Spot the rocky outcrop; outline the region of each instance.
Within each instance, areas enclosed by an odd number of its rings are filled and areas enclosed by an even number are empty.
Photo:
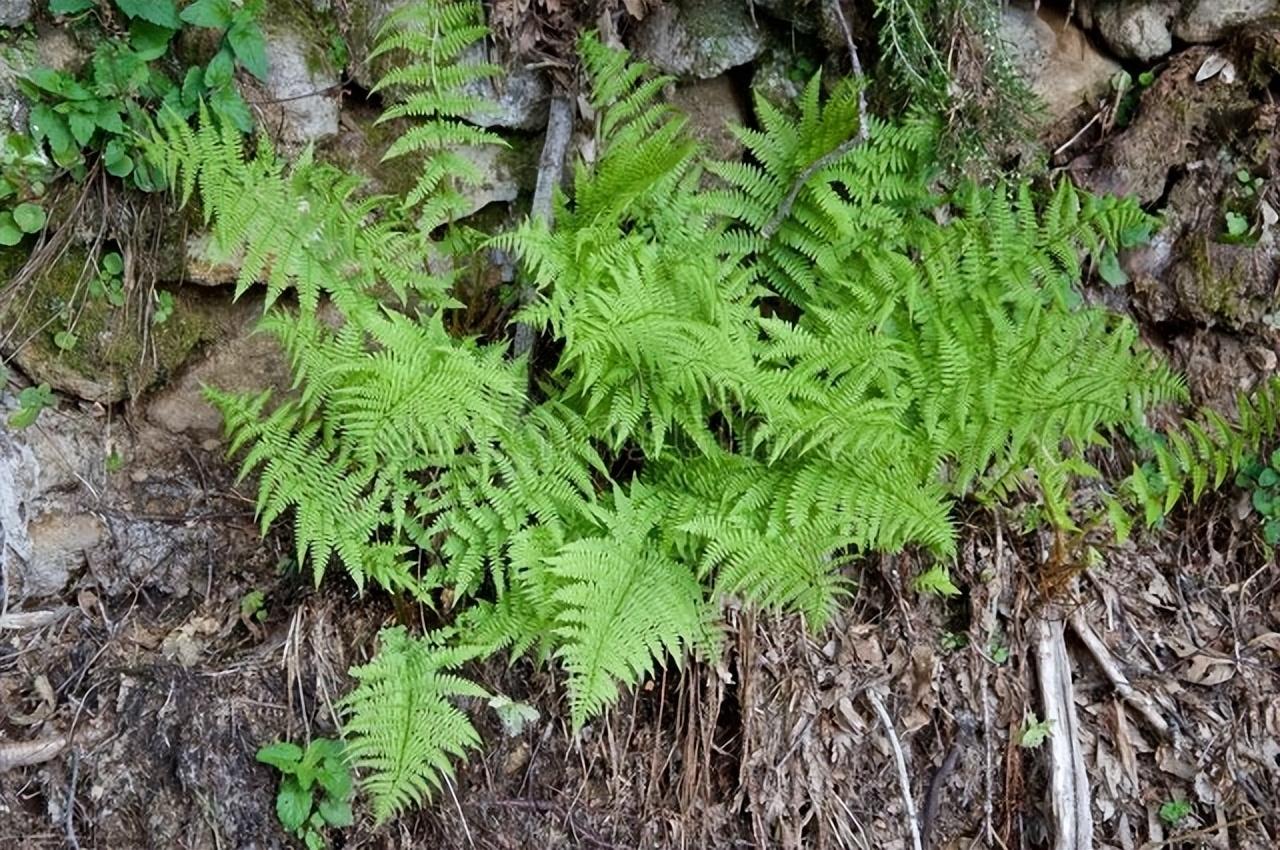
[[[1005,43],[1014,68],[1045,103],[1048,116],[1052,122],[1065,118],[1082,106],[1096,106],[1099,99],[1109,92],[1112,78],[1122,67],[1094,47],[1083,30],[1060,13],[1043,6],[1037,11],[1029,4],[1010,4],[1003,13],[999,35]]]
[[[1276,150],[1280,150],[1280,114],[1251,95],[1250,82],[1241,76],[1201,75],[1208,61],[1224,59],[1214,48],[1199,46],[1178,54],[1143,94],[1132,123],[1097,152],[1078,157],[1070,167],[1075,179],[1094,192],[1136,196],[1143,204],[1160,206],[1164,223],[1150,244],[1123,253],[1120,261],[1131,282],[1135,308],[1149,320],[1161,323],[1184,323],[1268,335],[1277,321],[1276,279],[1280,279],[1280,232],[1265,189],[1268,175],[1274,174]],[[1234,56],[1241,67],[1253,64],[1249,55]]]
[[[477,62],[490,62],[504,70],[496,78],[477,81],[464,88],[466,94],[485,100],[489,105],[467,116],[468,121],[479,126],[523,130],[538,130],[546,126],[551,90],[550,82],[543,71],[528,68],[491,49],[487,42],[477,43],[469,52],[468,59]]]
[[[1111,51],[1121,57],[1147,62],[1168,54],[1173,46],[1172,28],[1179,6],[1178,0],[1138,0],[1134,2],[1113,1],[1096,5],[1093,14],[1093,22],[1099,35]]]
[[[1215,42],[1221,40],[1232,30],[1258,21],[1270,15],[1280,14],[1280,0],[1190,0],[1178,17],[1173,30],[1174,36],[1183,41],[1195,43]]]
[[[263,125],[274,130],[280,140],[298,144],[303,144],[328,138],[338,133],[340,73],[324,49],[292,27],[268,26],[267,35],[270,45],[268,56],[268,77],[265,84],[267,98],[259,106],[264,109]]]
[[[0,26],[7,27],[16,27],[25,24],[32,17],[33,7],[31,0],[0,0]]]
[[[634,48],[637,55],[668,73],[705,79],[750,62],[765,48],[765,34],[740,0],[678,0],[662,5],[646,16],[635,33]]]

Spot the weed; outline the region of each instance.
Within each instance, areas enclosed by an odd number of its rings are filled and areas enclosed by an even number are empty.
[[[257,760],[275,767],[282,775],[276,802],[276,809],[279,820],[288,831],[303,841],[308,850],[319,850],[327,845],[323,832],[329,827],[347,827],[354,822],[351,806],[353,779],[345,758],[342,741],[318,737],[305,750],[290,742],[277,742],[261,748],[257,754]]]

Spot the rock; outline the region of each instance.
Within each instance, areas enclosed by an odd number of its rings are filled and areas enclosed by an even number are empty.
[[[23,595],[29,597],[53,596],[61,593],[86,560],[87,553],[93,552],[104,540],[105,530],[101,522],[92,514],[76,512],[66,513],[61,510],[55,510],[38,516],[29,523],[27,530],[31,543],[30,558],[24,569]]]
[[[171,434],[186,434],[197,439],[204,439],[221,433],[222,417],[203,397],[203,386],[234,392],[257,392],[269,388],[286,390],[292,381],[288,365],[274,336],[256,331],[257,319],[263,308],[263,298],[259,295],[242,299],[236,306],[242,316],[240,326],[173,382],[154,395],[148,402],[145,413],[148,419]]]
[[[64,29],[41,25],[35,34],[13,34],[7,42],[0,46],[0,120],[12,130],[26,133],[27,102],[18,85],[18,78],[37,67],[46,67],[64,71],[74,70],[82,64],[85,56]]]
[[[1083,104],[1093,104],[1110,89],[1112,76],[1122,67],[1094,48],[1083,31],[1060,13],[1043,5],[1038,13],[1028,4],[1011,4],[1003,12],[999,34],[1006,44],[1013,67],[1045,103],[1050,120],[1055,122],[1067,117]]]
[[[345,110],[340,134],[321,149],[320,154],[323,158],[347,170],[370,178],[367,189],[378,194],[405,195],[413,188],[421,171],[421,157],[413,154],[386,161],[382,158],[386,151],[412,124],[404,119],[377,124],[378,110],[354,106]],[[467,202],[459,217],[465,217],[492,203],[514,201],[522,190],[531,188],[536,178],[536,163],[541,145],[540,141],[517,137],[511,140],[512,147],[487,146],[460,149],[460,153],[472,161],[483,176],[481,185],[461,189]]]
[[[695,80],[676,85],[670,101],[689,118],[688,127],[694,136],[702,142],[708,154],[718,160],[739,160],[745,148],[730,129],[731,125],[746,125],[748,118],[745,107],[733,82],[726,74],[704,80]]]
[[[1113,137],[1100,154],[1082,157],[1072,163],[1072,173],[1078,182],[1097,193],[1136,196],[1142,204],[1153,204],[1165,193],[1170,174],[1175,168],[1216,152],[1217,142],[1203,150],[1201,134],[1248,127],[1255,107],[1242,80],[1229,84],[1218,78],[1202,83],[1195,83],[1196,73],[1212,51],[1206,47],[1196,47],[1173,56],[1168,66],[1141,95],[1136,114],[1128,127]]]
[[[35,383],[48,383],[52,388],[94,403],[111,404],[127,399],[174,374],[199,346],[215,342],[224,335],[228,315],[223,299],[204,294],[192,287],[157,287],[157,292],[167,292],[173,301],[173,309],[165,322],[146,325],[139,319],[139,311],[149,306],[150,289],[130,292],[130,309],[110,305],[106,298],[85,294],[81,273],[86,260],[83,250],[71,249],[44,274],[33,280],[30,300],[18,299],[0,314],[4,354]],[[67,350],[59,347],[56,335],[65,329],[74,335],[74,342]]]
[[[389,16],[413,0],[356,0],[349,4],[349,25],[345,35],[348,51],[348,71],[352,80],[365,89],[372,89],[388,68],[387,57],[370,58],[376,44],[377,34]]]
[[[816,61],[807,55],[800,55],[774,46],[766,50],[757,61],[751,81],[752,92],[768,99],[773,105],[789,112],[794,112],[796,103],[807,81],[818,68]]]
[[[277,128],[281,139],[287,142],[303,144],[331,137],[338,133],[339,102],[337,97],[340,78],[324,49],[296,31],[269,27],[266,36],[269,42],[265,113],[260,122],[266,127]]]
[[[224,286],[234,284],[237,279],[240,267],[239,259],[226,260],[219,257],[213,249],[210,233],[199,232],[188,235],[185,244],[185,261],[182,268],[183,282],[203,286]]]
[[[494,145],[475,147],[470,146],[457,149],[458,153],[472,162],[483,176],[480,185],[462,187],[461,192],[466,200],[466,208],[458,213],[458,218],[464,218],[475,213],[492,203],[513,202],[519,196],[521,185],[511,152]]]
[[[1222,40],[1230,30],[1280,12],[1280,0],[1192,0],[1184,5],[1184,10],[1177,18],[1173,32],[1176,37],[1186,42],[1201,43]]]
[[[478,81],[462,89],[466,94],[485,99],[491,106],[467,116],[467,120],[482,127],[496,127],[525,130],[539,130],[546,126],[551,88],[544,72],[529,69],[517,64],[496,78]],[[474,44],[466,55],[468,61],[489,61],[501,67],[505,64],[503,56],[490,56],[486,42]]]
[[[649,61],[665,72],[677,75],[710,78],[751,61],[764,49],[765,36],[740,0],[678,0],[658,7],[641,22],[635,34],[635,51],[639,58]]]
[[[7,27],[18,27],[30,20],[33,9],[32,0],[0,0],[0,26]]]
[[[1140,0],[1133,2],[1110,0],[1110,2],[1097,4],[1093,11],[1093,24],[1101,38],[1112,51],[1122,57],[1148,62],[1167,54],[1173,49],[1171,28],[1179,5],[1177,0]]]

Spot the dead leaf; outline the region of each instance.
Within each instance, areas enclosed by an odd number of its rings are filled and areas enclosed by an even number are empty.
[[[1226,68],[1230,63],[1222,54],[1215,52],[1208,55],[1196,73],[1195,82],[1200,83],[1204,82],[1216,76]],[[1234,79],[1234,68],[1232,74]]]
[[[1229,680],[1235,675],[1235,664],[1230,658],[1220,658],[1201,653],[1192,658],[1190,665],[1179,677],[1184,681],[1204,686],[1211,686],[1220,684]]]

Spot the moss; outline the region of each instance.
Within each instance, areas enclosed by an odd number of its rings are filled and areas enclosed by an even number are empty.
[[[175,306],[169,320],[162,324],[144,328],[142,314],[144,292],[134,293],[125,307],[113,307],[106,299],[88,295],[87,252],[75,245],[30,283],[30,293],[18,296],[0,316],[0,333],[6,338],[15,363],[33,379],[90,400],[108,403],[130,397],[169,377],[199,344],[218,338],[220,328],[215,316],[200,299],[175,290]],[[10,250],[0,253],[0,268],[10,277],[25,258],[22,251]],[[55,344],[54,335],[66,328],[78,338],[71,350],[62,350]]]
[[[267,5],[260,21],[264,31],[285,30],[295,33],[308,48],[304,60],[308,72],[315,76],[331,74],[341,70],[337,68],[330,50],[333,39],[338,32],[337,24],[329,12],[317,12],[309,0],[276,0]]]
[[[1209,237],[1201,236],[1189,240],[1188,258],[1192,273],[1187,281],[1190,285],[1190,291],[1185,291],[1180,295],[1203,320],[1225,319],[1232,323],[1241,320],[1247,312],[1244,289],[1246,282],[1238,264],[1231,262],[1215,262],[1212,256]]]

